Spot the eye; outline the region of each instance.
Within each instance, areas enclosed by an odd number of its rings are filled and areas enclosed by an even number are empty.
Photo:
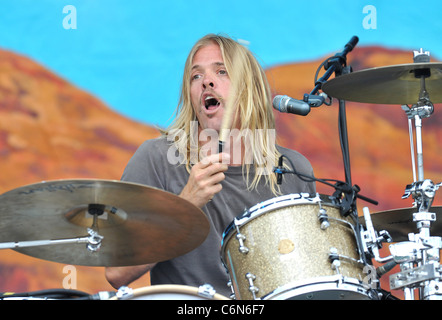
[[[217,72],[222,75],[227,75],[227,71],[223,69],[221,69]]]

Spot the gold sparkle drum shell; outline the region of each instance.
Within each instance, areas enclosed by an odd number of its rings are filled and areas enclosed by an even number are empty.
[[[235,219],[224,232],[221,249],[221,259],[231,279],[231,287],[235,298],[239,300],[263,299],[268,300],[305,299],[322,299],[326,300],[349,299],[372,299],[372,292],[366,281],[367,274],[359,254],[352,218],[341,216],[339,205],[327,195],[290,194],[268,200],[254,206]],[[323,224],[325,217],[329,224]]]

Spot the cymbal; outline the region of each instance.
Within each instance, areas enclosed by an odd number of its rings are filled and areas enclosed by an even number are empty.
[[[373,68],[342,75],[330,80],[322,85],[322,90],[330,96],[338,99],[365,103],[384,104],[394,104],[398,105],[409,104],[414,104],[418,101],[421,88],[420,78],[416,78],[415,73],[430,71],[430,75],[425,80],[425,84],[426,90],[429,94],[429,98],[432,103],[442,103],[442,63],[411,63],[405,64]]]
[[[0,242],[12,242],[74,238],[89,236],[86,230],[94,224],[103,238],[99,250],[95,252],[87,250],[86,244],[53,244],[45,246],[14,248],[18,252],[38,258],[67,264],[93,266],[129,266],[164,261],[184,254],[199,246],[207,237],[210,227],[206,216],[201,210],[189,202],[171,193],[139,184],[108,180],[60,180],[44,182],[21,187],[0,195]],[[95,215],[91,210],[98,210]]]
[[[413,222],[413,213],[417,213],[417,208],[404,208],[400,209],[395,209],[383,211],[371,214],[374,229],[377,231],[385,230],[389,232],[394,242],[403,241],[408,241],[408,234],[418,232],[416,222]],[[429,211],[436,214],[436,221],[432,222],[430,229],[430,233],[435,236],[442,236],[442,206],[432,206]],[[363,215],[359,219],[365,226],[365,221]]]

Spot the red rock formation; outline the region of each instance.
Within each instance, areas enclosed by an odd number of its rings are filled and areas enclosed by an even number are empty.
[[[82,178],[107,179],[119,179],[127,162],[135,150],[144,140],[158,136],[158,130],[131,120],[112,110],[90,94],[76,87],[30,59],[11,52],[0,50],[0,173],[0,192],[4,192],[21,186],[46,180]],[[8,291],[21,292],[63,287],[63,282],[69,274],[63,272],[65,265],[32,258],[10,250],[1,250],[0,255],[0,291]],[[104,278],[103,268],[76,267],[77,289],[92,293],[102,290],[112,289]],[[145,285],[150,281],[145,278],[139,282]]]
[[[0,165],[2,169],[0,180],[0,193],[14,188],[43,180],[70,178],[92,178],[119,179],[127,161],[143,140],[159,135],[156,129],[128,119],[113,111],[99,100],[86,92],[77,88],[40,65],[27,58],[11,52],[0,50]]]

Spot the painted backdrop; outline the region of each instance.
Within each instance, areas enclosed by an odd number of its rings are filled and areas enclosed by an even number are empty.
[[[203,5],[196,1],[41,0],[0,1],[0,193],[45,180],[81,178],[104,179],[119,179],[127,161],[142,141],[158,135],[157,127],[165,127],[169,124],[178,100],[183,65],[188,52],[195,41],[207,33],[226,33],[249,47],[256,55],[266,70],[274,94],[286,94],[296,99],[311,91],[316,70],[325,58],[339,52],[353,35],[357,35],[360,40],[355,50],[349,54],[348,61],[354,70],[412,62],[412,51],[422,48],[431,52],[432,61],[440,61],[442,54],[440,38],[442,22],[428,14],[441,11],[442,5],[435,0],[418,3],[411,1],[236,1],[208,2]],[[361,187],[361,194],[379,201],[379,206],[368,205],[372,212],[411,206],[411,200],[401,200],[405,186],[412,181],[410,151],[406,116],[399,106],[348,102],[347,111],[353,182]],[[306,117],[275,113],[280,144],[300,151],[311,160],[317,177],[344,180],[337,125],[338,116],[336,103],[315,109]],[[73,266],[32,258],[8,249],[0,251],[0,291],[24,292],[52,288],[71,288],[93,293],[112,289],[103,277],[103,268]],[[424,160],[426,177],[436,182],[442,182],[442,155],[441,108],[436,103],[434,115],[424,121]],[[134,287],[147,286],[149,281],[148,275],[135,283]],[[319,186],[321,193],[331,193],[330,188]],[[435,204],[442,204],[440,193],[436,195]]]

